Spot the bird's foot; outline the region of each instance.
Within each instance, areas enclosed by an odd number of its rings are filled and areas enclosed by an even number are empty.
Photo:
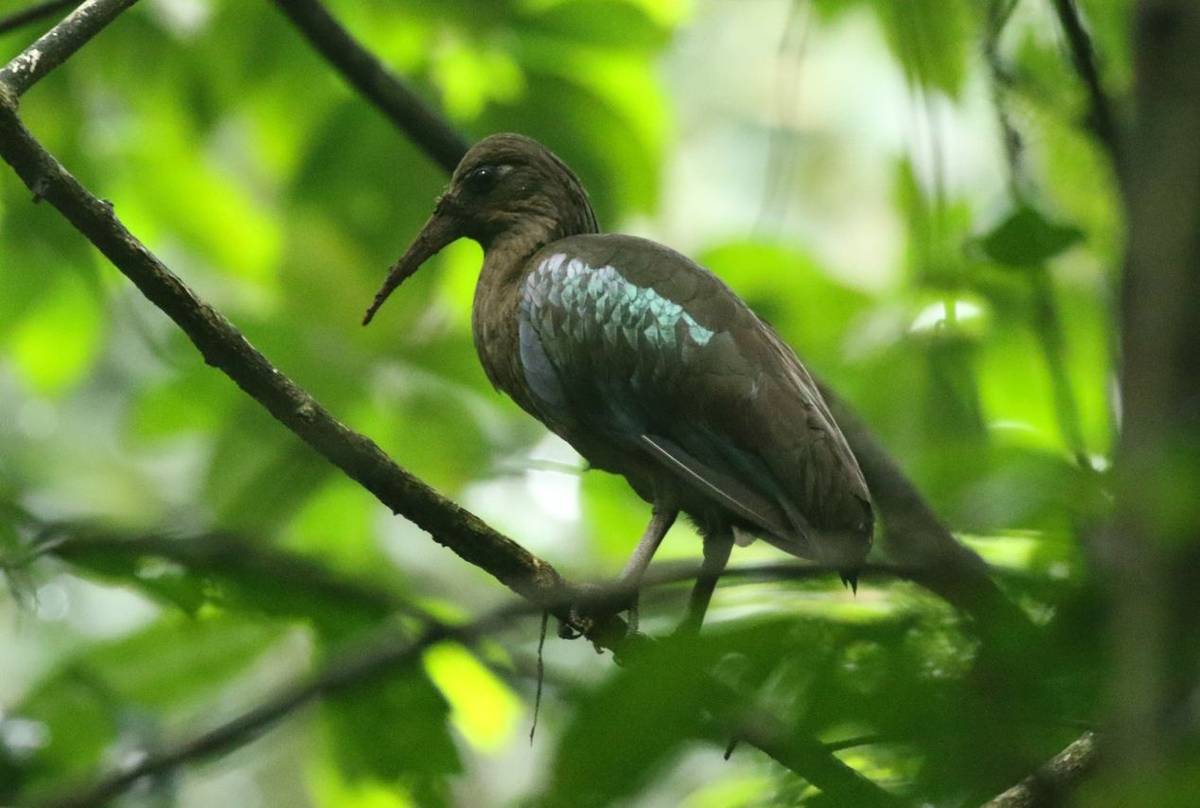
[[[616,631],[623,635],[636,631],[636,618],[627,626],[614,620],[621,612],[635,607],[635,603],[630,603],[629,597],[623,593],[616,594],[609,588],[593,584],[576,584],[569,619],[560,621],[558,633],[561,638],[573,640],[586,635],[599,644],[600,635]]]

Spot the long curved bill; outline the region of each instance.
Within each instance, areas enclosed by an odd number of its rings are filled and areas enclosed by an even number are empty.
[[[458,222],[450,215],[444,212],[435,212],[426,223],[416,238],[401,257],[392,265],[384,282],[364,316],[363,325],[369,324],[378,310],[394,290],[405,280],[416,272],[422,264],[446,246],[461,236]]]

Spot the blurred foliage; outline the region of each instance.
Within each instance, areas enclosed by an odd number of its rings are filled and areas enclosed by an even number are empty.
[[[785,192],[830,201],[847,195],[837,164],[879,161],[883,218],[866,219],[867,203],[840,204],[822,243],[877,240],[888,255],[867,279],[832,260],[804,221],[768,234],[741,215],[735,238],[672,226],[697,259],[721,275],[863,414],[950,526],[994,566],[1005,590],[1047,634],[997,680],[970,625],[916,586],[871,579],[852,597],[832,581],[721,585],[705,641],[670,641],[624,670],[569,643],[547,644],[548,684],[534,749],[528,747],[536,621],[517,621],[488,644],[431,648],[421,664],[332,699],[220,762],[141,784],[121,804],[361,806],[624,803],[702,806],[828,804],[818,791],[747,746],[725,763],[713,724],[759,709],[827,742],[865,738],[837,755],[887,788],[939,807],[975,803],[1013,783],[1096,719],[1105,662],[1092,601],[1087,536],[1107,512],[1113,431],[1112,290],[1122,248],[1121,213],[1105,157],[1085,128],[1086,102],[1046,9],[1022,2],[997,39],[1005,76],[994,76],[982,54],[988,2],[813,0],[807,40],[846,43],[882,77],[875,101],[912,119],[910,136],[881,147],[847,129],[840,98],[802,124],[768,120],[783,46],[768,37],[730,59],[704,26],[780,34],[791,4],[669,0],[337,1],[331,11],[470,136],[515,129],[544,141],[580,173],[606,228],[659,232],[666,207],[752,209],[755,202],[711,163],[690,170],[676,155],[712,137],[737,171],[762,157],[767,130],[791,127],[787,148],[821,156]],[[0,803],[36,795],[236,714],[293,676],[335,659],[354,638],[410,602],[460,621],[504,597],[494,581],[434,545],[328,466],[201,360],[190,345],[59,217],[6,172],[0,186],[0,554],[11,596],[0,602]],[[458,243],[409,282],[372,329],[356,326],[383,273],[426,216],[446,178],[314,54],[269,2],[146,0],[28,94],[21,113],[38,137],[174,269],[294,379],[407,468],[503,528],[576,578],[615,574],[649,513],[620,479],[576,472],[580,461],[489,387],[474,357],[468,319],[479,248]],[[1119,96],[1131,80],[1126,1],[1081,0],[1109,88]],[[642,607],[647,629],[666,634],[681,601],[674,590]],[[110,539],[154,535],[161,551],[88,546],[93,525]],[[666,540],[662,557],[696,557],[699,545],[683,524]],[[996,104],[1023,139],[1018,155],[1006,160]],[[983,143],[956,162],[938,135]],[[5,54],[15,54],[35,33],[29,27],[0,37]],[[707,103],[677,132],[685,90]],[[717,97],[725,72],[748,85],[738,98]],[[736,553],[734,561],[777,557],[759,546]],[[716,670],[728,690],[712,691],[700,671]]]

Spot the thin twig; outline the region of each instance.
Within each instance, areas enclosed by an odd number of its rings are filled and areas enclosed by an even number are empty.
[[[106,804],[142,779],[169,771],[185,763],[203,760],[245,744],[269,727],[317,698],[334,694],[362,684],[415,660],[422,651],[443,640],[466,640],[495,625],[502,617],[498,612],[480,621],[458,629],[437,625],[430,628],[414,641],[392,630],[358,652],[339,654],[328,668],[300,682],[285,688],[268,700],[206,732],[145,756],[136,764],[38,803],[36,808],[89,808]]]
[[[452,172],[470,144],[441,116],[387,68],[380,60],[360,45],[329,13],[320,2],[313,0],[273,0],[309,41],[358,91],[378,108],[446,171]]]
[[[0,71],[0,84],[16,98],[23,94],[38,81],[66,60],[138,0],[86,0],[61,22],[28,47]]]
[[[1055,295],[1054,283],[1046,267],[1036,267],[1027,273],[1032,295],[1033,313],[1032,324],[1046,363],[1053,394],[1055,413],[1064,442],[1081,468],[1091,470],[1091,462],[1088,457],[1077,402],[1066,367],[1065,346],[1066,340]],[[1009,192],[1015,206],[1025,205],[1026,190],[1030,185],[1022,160],[1023,139],[1012,119],[1007,103],[1011,81],[999,51],[999,39],[1016,6],[1015,0],[992,0],[989,10],[989,31],[983,47],[991,75],[993,103],[1006,152],[1009,177]]]
[[[216,575],[237,578],[270,580],[272,585],[303,593],[304,597],[326,599],[349,611],[355,611],[372,620],[381,620],[396,614],[403,614],[430,623],[432,616],[389,590],[369,582],[340,576],[324,566],[304,556],[234,535],[213,534],[185,537],[170,537],[153,534],[125,535],[93,526],[70,523],[51,523],[38,526],[41,539],[30,555],[20,561],[22,567],[36,558],[48,555],[86,567],[90,559],[102,559],[105,564],[121,559],[157,558],[179,565],[195,575]]]
[[[1103,87],[1096,61],[1095,53],[1091,38],[1083,24],[1074,0],[1053,0],[1054,8],[1067,39],[1073,65],[1084,85],[1089,99],[1091,127],[1107,151],[1115,168],[1120,169],[1122,162],[1122,153],[1119,132],[1111,101]]]
[[[77,4],[79,0],[48,0],[17,11],[5,17],[0,20],[0,34],[4,34],[28,24],[53,15]]]
[[[991,0],[988,7],[988,23],[983,45],[984,54],[990,73],[993,105],[1000,128],[1008,169],[1009,188],[1010,196],[1016,199],[1022,196],[1023,171],[1022,167],[1024,143],[1020,133],[1014,125],[1005,99],[1013,79],[1000,57],[1000,39],[1020,0]]]

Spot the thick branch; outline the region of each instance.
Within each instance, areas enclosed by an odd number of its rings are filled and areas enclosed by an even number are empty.
[[[126,229],[109,206],[85,190],[27,131],[11,106],[0,108],[0,153],[35,194],[51,203],[116,265],[135,285],[185,332],[210,365],[219,368],[291,430],[393,510],[411,520],[470,563],[484,569],[519,594],[539,602],[557,593],[561,580],[553,568],[395,464],[373,442],[345,426],[267,360],[226,319],[204,302]]]
[[[1094,770],[1098,756],[1098,744],[1095,735],[1088,731],[1027,778],[985,804],[982,808],[1045,808],[1066,804],[1067,798],[1080,782]]]
[[[1196,739],[1179,733],[1194,697],[1198,677],[1195,571],[1200,548],[1200,512],[1194,492],[1200,471],[1200,320],[1195,303],[1200,297],[1200,62],[1200,5],[1193,0],[1138,0],[1134,31],[1136,121],[1129,132],[1123,187],[1129,234],[1121,297],[1121,434],[1115,464],[1116,510],[1111,526],[1100,537],[1111,599],[1112,662],[1109,701],[1112,712],[1106,737],[1106,765],[1113,785],[1137,793],[1162,786],[1169,770]]]
[[[37,82],[72,55],[137,0],[87,0],[61,22],[27,48],[0,71],[0,84],[15,97],[19,97]]]
[[[79,0],[48,0],[15,12],[0,20],[0,34],[6,33],[74,6]]]
[[[791,770],[805,772],[818,771],[824,779],[838,783],[837,798],[832,804],[867,808],[872,805],[881,808],[904,805],[904,801],[858,775],[856,771],[832,754],[835,747],[821,743],[810,736],[798,736],[787,733],[788,728],[775,717],[752,711],[737,723],[733,737],[754,745],[778,763]]]
[[[378,108],[446,171],[452,172],[469,146],[468,142],[441,116],[400,80],[378,59],[363,47],[316,0],[273,0],[276,4],[312,44],[358,91]]]

